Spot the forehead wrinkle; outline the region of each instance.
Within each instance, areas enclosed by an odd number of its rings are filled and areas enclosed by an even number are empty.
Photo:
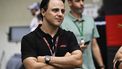
[[[59,8],[64,9],[64,3],[62,1],[58,0],[50,0],[49,5],[48,7],[51,8]]]

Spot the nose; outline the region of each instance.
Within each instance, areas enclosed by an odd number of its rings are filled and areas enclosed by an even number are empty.
[[[82,5],[84,5],[83,1],[81,0],[80,3]]]
[[[59,16],[64,16],[64,13],[60,10],[58,13]]]
[[[61,15],[62,15],[62,12],[60,10],[58,14]]]

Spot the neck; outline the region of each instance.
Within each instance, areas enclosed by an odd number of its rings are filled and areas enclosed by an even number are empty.
[[[55,27],[50,25],[46,23],[42,23],[41,30],[44,32],[50,34],[53,38],[54,36],[57,32],[58,31],[58,27]]]
[[[81,13],[77,13],[77,12],[71,10],[71,14],[78,19],[82,18],[81,17]]]

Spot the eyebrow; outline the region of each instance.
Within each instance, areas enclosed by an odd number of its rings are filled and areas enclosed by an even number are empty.
[[[82,1],[80,0],[78,0],[80,1]],[[85,0],[82,0],[83,1]]]
[[[59,8],[51,8],[53,9],[51,10],[56,12],[60,10]],[[61,9],[61,12],[64,13],[65,11],[65,9]]]

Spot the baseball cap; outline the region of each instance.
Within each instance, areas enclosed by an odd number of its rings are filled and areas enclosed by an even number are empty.
[[[36,2],[32,4],[27,8],[30,10],[35,9],[39,9],[40,4],[37,2]]]

